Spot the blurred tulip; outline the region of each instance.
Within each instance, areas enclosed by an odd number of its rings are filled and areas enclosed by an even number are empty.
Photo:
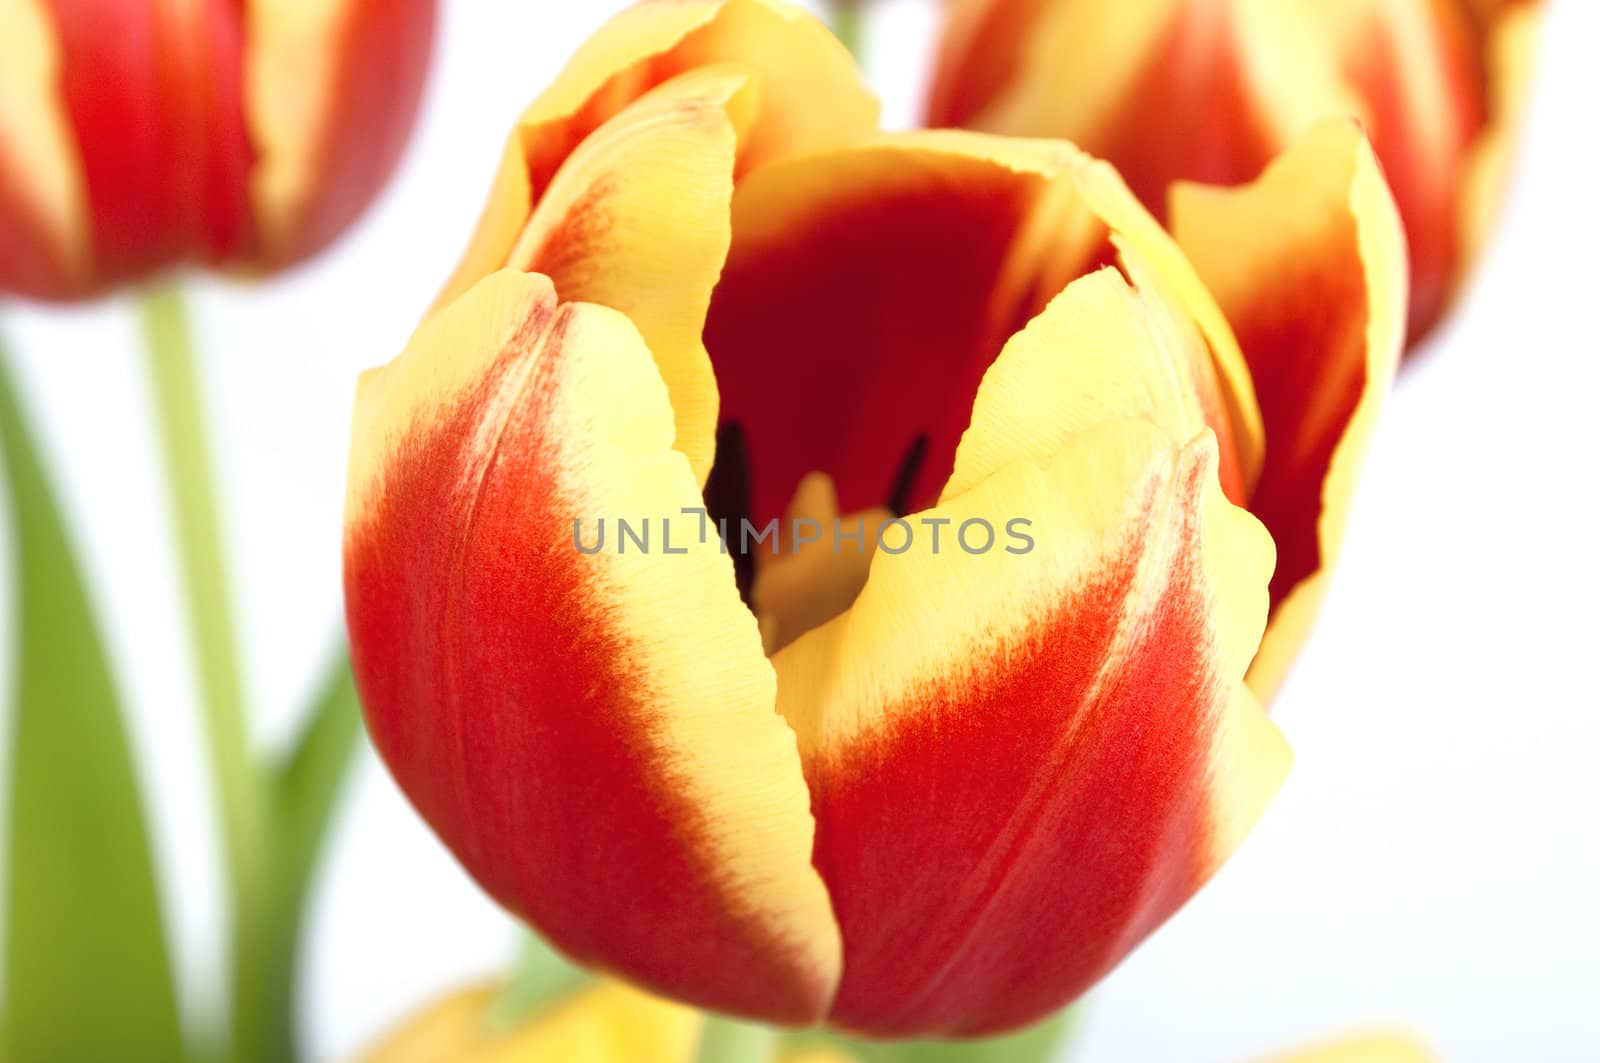
[[[701,1014],[612,983],[597,985],[544,1008],[537,1008],[504,1029],[492,1010],[502,989],[491,986],[452,993],[404,1021],[373,1050],[361,1057],[360,1063],[685,1063],[695,1060],[705,1023]],[[1349,1036],[1273,1056],[1260,1063],[1433,1063],[1438,1058],[1413,1037],[1398,1033],[1377,1032]],[[782,1045],[773,1052],[742,1059],[747,1063],[857,1063],[878,1058],[885,1046],[807,1043],[815,1039],[803,1034],[798,1045]],[[926,1055],[931,1059],[964,1059],[963,1043],[951,1043],[945,1050]],[[970,1045],[972,1059],[1000,1059],[982,1042]]]
[[[1306,1048],[1272,1056],[1262,1063],[1436,1063],[1438,1057],[1413,1037],[1405,1034],[1380,1032],[1348,1036]]]
[[[1199,273],[1108,167],[1065,144],[954,133],[883,136],[846,52],[810,17],[774,0],[700,1],[636,6],[599,31],[514,132],[489,205],[459,272],[400,358],[362,378],[352,445],[343,555],[353,664],[375,744],[415,806],[486,889],[574,958],[695,1004],[787,1025],[824,1021],[873,1035],[981,1034],[1026,1024],[1078,996],[1186,901],[1242,840],[1287,771],[1288,751],[1250,686],[1271,687],[1304,631],[1329,564],[1367,433],[1397,356],[1405,288],[1398,221],[1371,154],[1352,122],[1321,126],[1254,187],[1194,194],[1180,215]],[[740,551],[739,520],[761,527],[785,515],[862,528],[906,513],[905,547]],[[654,549],[579,549],[575,532],[619,517],[653,524]],[[1032,548],[970,550],[963,524],[1025,519]],[[1214,285],[1248,343],[1241,349],[1202,278]],[[726,551],[698,513],[734,521]]]
[[[435,0],[261,0],[175,4],[145,0],[0,0],[0,292],[50,299],[85,297],[187,262],[265,272],[292,264],[323,248],[354,220],[379,189],[399,157],[417,110],[433,32]]]
[[[929,110],[930,122],[1011,134],[1067,137],[1117,165],[1146,206],[1164,217],[1169,185],[1179,179],[1226,184],[1248,180],[1308,125],[1332,114],[1358,117],[1369,131],[1404,220],[1412,262],[1408,342],[1413,345],[1437,324],[1465,281],[1498,207],[1526,94],[1540,4],[1533,0],[1127,0],[951,0]]]
[[[492,985],[472,988],[447,996],[406,1020],[363,1058],[360,1063],[692,1063],[704,1018],[692,1009],[664,1001],[614,983],[596,985],[538,1011],[528,1020],[502,1030],[494,1020],[494,1006],[502,988]]]

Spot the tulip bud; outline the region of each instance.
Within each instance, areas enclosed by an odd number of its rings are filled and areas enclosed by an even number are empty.
[[[1526,89],[1539,0],[1128,0],[1111,5],[1098,0],[954,0],[945,29],[929,110],[930,122],[1013,134],[1067,137],[1117,165],[1146,206],[1165,218],[1170,185],[1179,180],[1233,185],[1248,180],[1310,124],[1331,115],[1349,115],[1363,121],[1398,202],[1411,253],[1408,345],[1413,345],[1438,323],[1466,279],[1499,201]]]
[[[487,891],[574,959],[689,1003],[781,1024],[825,1023],[874,1036],[985,1035],[1034,1021],[1081,994],[1184,903],[1238,846],[1288,770],[1288,747],[1261,707],[1304,634],[1335,556],[1347,498],[1398,351],[1404,290],[1399,224],[1369,148],[1351,121],[1319,124],[1254,186],[1186,199],[1175,235],[1162,231],[1109,166],[1064,143],[957,133],[882,134],[848,53],[810,16],[778,0],[689,0],[633,6],[595,35],[514,129],[479,228],[455,277],[400,357],[362,377],[353,431],[343,545],[352,664],[375,746],[417,809]]]
[[[327,245],[361,212],[393,169],[415,117],[432,40],[435,0],[204,0],[180,5],[147,0],[5,0],[0,3],[0,291],[47,299],[82,298],[184,263],[268,272],[295,263]]]

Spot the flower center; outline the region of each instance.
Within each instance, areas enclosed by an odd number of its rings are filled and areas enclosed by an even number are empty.
[[[717,461],[705,490],[707,513],[720,524],[734,560],[739,590],[757,617],[766,653],[770,656],[810,630],[845,612],[859,595],[886,524],[910,511],[910,492],[927,454],[927,437],[918,435],[906,452],[885,503],[845,515],[840,512],[836,483],[830,475],[816,470],[802,477],[781,519],[771,520],[750,533],[764,536],[752,546],[744,529],[752,526],[743,435],[735,424],[725,424],[718,437]]]
[[[769,657],[811,629],[820,626],[849,609],[864,586],[883,525],[897,516],[888,507],[878,507],[846,516],[839,514],[837,493],[831,477],[815,471],[801,480],[780,527],[788,536],[776,555],[759,555],[749,601],[758,619],[764,649]]]

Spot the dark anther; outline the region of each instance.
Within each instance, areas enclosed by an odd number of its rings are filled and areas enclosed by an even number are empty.
[[[742,598],[748,603],[754,576],[754,563],[752,555],[738,549],[740,522],[750,516],[751,486],[748,453],[745,434],[737,422],[724,422],[717,431],[715,462],[708,476],[703,495],[706,511],[712,522],[725,521],[732,550],[737,585]]]
[[[896,517],[903,517],[909,512],[914,501],[911,495],[915,482],[926,460],[930,439],[928,433],[918,434],[909,446],[903,458],[891,489],[887,506]]]

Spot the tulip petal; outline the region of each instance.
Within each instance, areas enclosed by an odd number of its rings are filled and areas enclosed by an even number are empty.
[[[760,112],[741,147],[740,165],[747,170],[786,153],[820,149],[866,136],[876,125],[877,105],[862,83],[849,54],[816,18],[780,0],[683,0],[673,3],[642,3],[623,10],[584,44],[549,89],[526,111],[511,138],[487,206],[464,259],[439,302],[445,302],[480,277],[504,265],[535,202],[573,147],[645,92],[678,75],[704,66],[728,64],[746,72],[759,89]]]
[[[731,241],[729,210],[738,140],[753,119],[756,92],[748,75],[723,66],[684,74],[645,94],[574,149],[547,186],[506,263],[510,268],[541,272],[553,280],[563,300],[593,302],[622,311],[639,328],[666,383],[677,426],[677,444],[703,484],[715,452],[718,389],[701,336],[712,294]]]
[[[1354,122],[1334,119],[1315,127],[1256,182],[1235,190],[1180,184],[1172,194],[1173,232],[1230,319],[1250,366],[1266,429],[1266,464],[1249,508],[1267,525],[1278,546],[1278,566],[1272,581],[1273,611],[1265,640],[1251,673],[1251,686],[1264,702],[1270,701],[1304,639],[1320,604],[1339,548],[1359,469],[1395,370],[1405,329],[1407,260],[1398,215],[1375,157]]]
[[[998,430],[967,432],[957,450],[954,469],[941,494],[944,500],[962,494],[1013,461],[1027,459],[1044,465],[1076,433],[1101,422],[1121,417],[1143,417],[1162,429],[1173,443],[1180,446],[1207,428],[1209,411],[1202,397],[1212,380],[1199,380],[1194,368],[1206,351],[1191,322],[1173,315],[1170,306],[1143,284],[1136,289],[1115,269],[1104,268],[1072,283],[1008,345],[1007,350],[988,370],[973,402],[973,423],[998,422]],[[1226,483],[1228,468],[1224,463],[1224,489],[1232,499],[1244,488]],[[1135,275],[1148,275],[1141,264]]]
[[[836,1046],[817,1046],[809,1045],[783,1052],[780,1056],[778,1063],[861,1063],[855,1056]]]
[[[948,478],[979,381],[1005,341],[1071,280],[1118,260],[1187,322],[1175,323],[1183,359],[1173,367],[1190,376],[1231,467],[1246,486],[1259,456],[1257,418],[1247,372],[1225,320],[1180,252],[1107,168],[1061,142],[1016,142],[974,134],[939,133],[884,137],[869,144],[777,162],[741,182],[733,200],[734,240],[704,332],[720,391],[722,421],[741,430],[750,469],[750,514],[758,523],[781,516],[804,475],[819,470],[834,480],[842,513],[867,511],[903,494],[907,510],[933,503]]]
[[[1503,199],[1533,79],[1534,56],[1542,23],[1541,4],[1534,0],[1518,4],[1513,0],[1494,0],[1481,5],[1488,8],[1481,30],[1480,51],[1484,58],[1487,83],[1487,122],[1466,157],[1459,201],[1458,237],[1461,260],[1452,286],[1457,291],[1464,280],[1465,266],[1480,257]]]
[[[297,261],[323,248],[367,206],[399,160],[418,109],[433,38],[436,0],[250,0],[243,76],[248,125],[257,160],[250,176],[249,197],[257,222],[260,263],[271,269]]]
[[[242,37],[240,6],[227,0],[203,0],[185,5],[108,4],[78,0],[44,0],[60,56],[58,89],[75,140],[90,221],[94,267],[91,288],[131,278],[191,257],[217,263],[250,248],[253,237],[244,194],[252,153],[244,126],[239,90]]]
[[[1034,118],[1075,124],[1050,133],[1081,142],[1088,131],[1083,117],[1109,112],[1128,91],[1128,84],[1148,69],[1158,69],[1159,48],[1182,13],[1182,0],[1130,0],[1112,5],[1088,0],[951,0],[930,98],[929,124],[994,129],[997,112],[1016,119],[1024,109]],[[1065,117],[1059,104],[1037,106],[1051,96],[1074,101],[1073,114]]]
[[[960,124],[999,133],[1064,137],[1115,163],[1141,200],[1162,215],[1170,183],[1180,180],[1229,185],[1249,180],[1318,120],[1344,115],[1361,120],[1371,137],[1402,216],[1412,256],[1408,345],[1413,348],[1440,320],[1469,274],[1500,202],[1526,97],[1542,4],[1535,0],[1333,0],[1288,3],[1276,0],[952,0],[929,107],[931,124]]]
[[[345,547],[345,583],[352,661],[374,742],[412,802],[484,887],[570,955],[691,1003],[777,1022],[811,1022],[825,1011],[838,977],[841,947],[826,892],[810,861],[814,825],[793,735],[775,711],[774,673],[763,655],[755,619],[739,600],[731,560],[685,509],[702,503],[684,455],[672,449],[673,421],[664,386],[637,331],[614,310],[587,304],[558,304],[548,277],[501,270],[429,318],[399,360],[363,378],[352,447]],[[650,552],[611,543],[588,553],[601,518],[649,522]]]
[[[503,1033],[495,1031],[490,1016],[501,989],[492,985],[455,992],[410,1018],[362,1058],[362,1063],[580,1063],[692,1063],[703,1018],[692,1009],[642,993],[620,984],[606,983],[589,989]]]
[[[1000,133],[1064,137],[1115,163],[1141,200],[1159,212],[1168,183],[1181,178],[1229,184],[1251,179],[1310,116],[1362,113],[1300,7],[1277,0],[1125,0],[1111,5],[1100,0],[971,0],[968,13],[952,17],[929,114],[934,124],[962,124]]]
[[[989,106],[1015,72],[1031,30],[1049,0],[947,0],[936,56],[928,106],[928,125],[935,127],[967,127]]]
[[[62,57],[43,0],[0,0],[0,290],[47,298],[67,296],[88,285],[89,222],[81,166],[68,117],[57,88]]]
[[[595,34],[517,125],[472,244],[442,300],[492,269],[509,266],[550,274],[563,298],[617,307],[638,325],[667,382],[678,427],[678,444],[703,484],[710,471],[717,424],[717,389],[701,338],[708,303],[728,250],[728,210],[734,175],[792,150],[810,150],[866,136],[877,121],[877,110],[846,52],[820,22],[792,6],[760,0],[639,5],[625,11]]]
[[[1241,681],[1265,621],[1272,543],[1259,524],[1220,493],[1216,444],[1209,430],[1181,445],[1147,419],[1127,418],[1097,423],[1069,436],[1047,465],[1019,459],[911,521],[949,519],[940,550],[923,530],[901,554],[878,550],[863,592],[848,611],[778,653],[779,706],[799,739],[818,824],[815,860],[834,897],[848,960],[830,1021],[873,1036],[978,1035],[1016,1027],[1058,1008],[1086,990],[1193,893],[1242,839],[1287,771],[1288,748]],[[989,373],[963,450],[993,454],[1013,427],[1004,386],[989,386],[1013,357],[1050,357],[1039,345],[1060,332],[1043,328],[1018,336]],[[982,520],[1001,530],[1013,518],[1027,518],[1034,548],[968,553],[957,536],[964,522]],[[1045,315],[1075,313],[1085,286],[1052,302]]]
[[[593,302],[623,310],[638,325],[668,385],[678,426],[678,443],[702,484],[709,474],[715,447],[717,391],[701,339],[705,314],[730,242],[728,207],[735,175],[786,153],[829,146],[865,136],[875,125],[877,110],[846,52],[816,19],[789,5],[765,0],[705,0],[687,3],[638,5],[617,16],[583,47],[551,88],[525,114],[507,149],[494,190],[471,246],[442,299],[447,299],[484,273],[507,265],[547,273],[565,299]]]
[[[1410,1036],[1397,1033],[1371,1033],[1346,1037],[1323,1045],[1273,1056],[1266,1063],[1434,1063],[1438,1058],[1432,1051]]]
[[[1364,111],[1346,112],[1363,116],[1403,219],[1411,257],[1410,340],[1414,342],[1440,319],[1464,268],[1458,195],[1471,148],[1487,120],[1487,83],[1467,12],[1459,2],[1420,3],[1415,0],[1350,0],[1346,3],[1321,5],[1318,22],[1344,62],[1345,72],[1368,105]]]

